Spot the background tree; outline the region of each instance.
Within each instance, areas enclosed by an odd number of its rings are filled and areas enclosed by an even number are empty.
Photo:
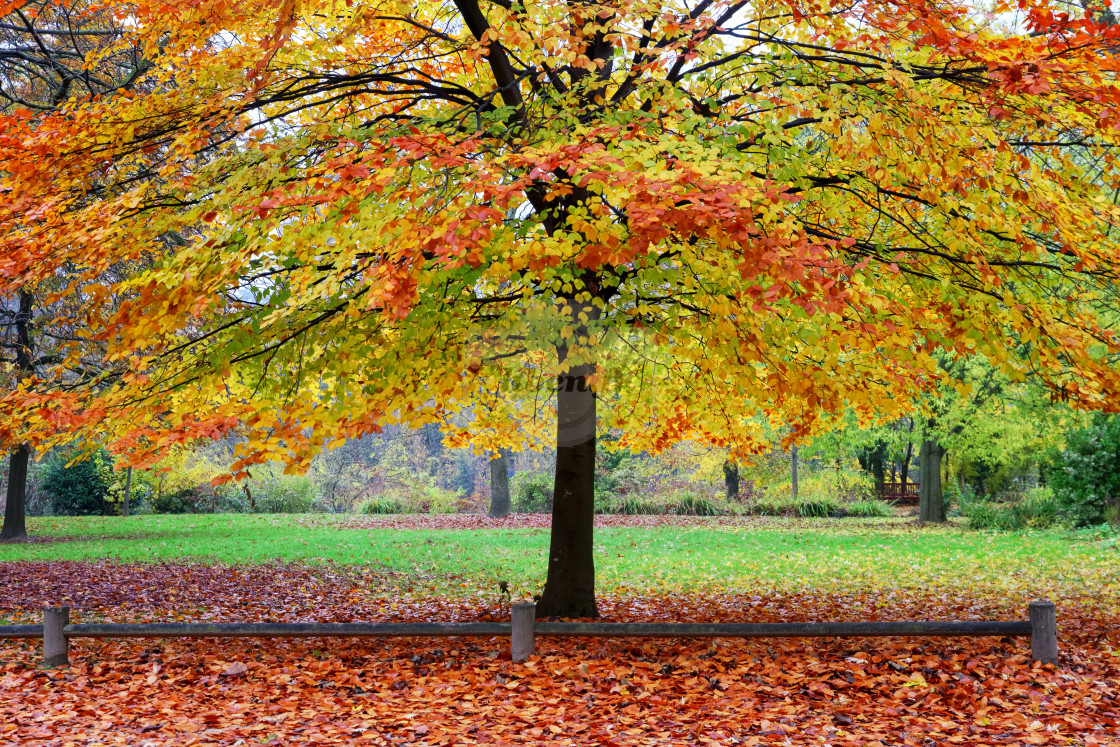
[[[120,6],[131,22],[126,41],[145,50],[147,93],[82,103],[55,114],[5,116],[0,166],[13,197],[0,211],[2,291],[15,292],[71,263],[93,272],[111,258],[155,263],[106,291],[133,294],[113,313],[88,308],[89,323],[129,370],[97,387],[59,392],[47,382],[3,402],[3,423],[61,424],[93,441],[109,438],[139,464],[173,441],[240,433],[233,468],[238,477],[270,458],[301,470],[324,445],[389,426],[439,424],[450,437],[514,445],[550,432],[556,444],[553,540],[540,613],[596,615],[592,542],[595,441],[601,419],[627,449],[656,451],[685,438],[750,452],[760,446],[748,418],[760,412],[796,440],[845,406],[891,419],[939,380],[937,358],[984,354],[1010,376],[1034,375],[1081,408],[1116,408],[1120,383],[1114,305],[1120,247],[1109,228],[1120,216],[1109,198],[1116,176],[1116,62],[1102,54],[1116,35],[1090,18],[1061,18],[1040,4],[1023,7],[1032,36],[1010,36],[984,26],[956,3],[865,3],[842,12],[787,2],[613,3],[415,3],[199,3],[188,8],[143,0]],[[106,196],[95,207],[84,201],[91,184]]]
[[[509,514],[511,509],[511,500],[509,474],[510,467],[512,460],[512,454],[509,449],[500,449],[490,460],[490,475],[491,497],[489,511],[489,516],[505,516]]]
[[[63,3],[56,0],[35,0],[16,4],[0,23],[0,114],[22,113],[32,123],[40,114],[57,112],[70,104],[132,87],[145,68],[138,48],[118,45],[121,27],[111,14],[86,1]],[[25,382],[64,361],[61,349],[77,340],[81,323],[64,316],[80,304],[58,299],[59,277],[21,284],[11,295],[11,303],[0,304],[0,346],[4,353],[0,361],[10,379],[9,388],[15,391]],[[0,540],[26,539],[26,500],[28,463],[33,446],[16,435],[11,444],[3,525],[0,529]]]

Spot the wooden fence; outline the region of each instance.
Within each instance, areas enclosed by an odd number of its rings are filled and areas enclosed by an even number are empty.
[[[69,624],[69,607],[45,608],[42,625],[0,625],[0,639],[44,639],[43,666],[69,665],[68,646],[69,638],[109,638],[128,637],[161,638],[259,637],[510,637],[512,660],[522,662],[535,652],[535,636],[648,637],[688,638],[693,637],[753,638],[760,637],[854,637],[933,636],[937,637],[1030,636],[1032,657],[1044,663],[1058,664],[1056,613],[1052,601],[1039,600],[1029,603],[1028,620],[1019,621],[875,622],[727,623],[719,624],[657,623],[536,622],[534,603],[516,603],[511,608],[511,622],[441,623],[149,623],[127,624],[111,623]]]

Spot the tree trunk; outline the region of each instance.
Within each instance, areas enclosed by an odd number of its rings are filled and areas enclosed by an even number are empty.
[[[885,470],[884,465],[885,445],[879,442],[875,447],[870,456],[870,464],[873,477],[876,486],[882,486],[885,481]]]
[[[901,482],[904,486],[908,481],[909,469],[912,456],[912,451],[913,445],[912,441],[908,441],[904,459],[901,466]]]
[[[30,447],[23,445],[11,453],[6,495],[6,503],[3,526],[0,530],[0,540],[21,541],[27,539],[25,520],[26,506],[26,482],[28,461],[30,453]]]
[[[942,490],[941,473],[942,458],[944,454],[944,449],[936,439],[925,439],[922,443],[919,454],[919,471],[920,479],[919,502],[919,522],[927,522],[942,523],[946,521]]]
[[[0,540],[23,540],[27,538],[25,517],[26,513],[26,488],[27,466],[31,450],[29,445],[23,444],[11,453],[6,495],[6,502],[3,526],[0,529]],[[31,323],[34,301],[34,296],[26,290],[20,292],[19,307],[15,320],[16,342],[14,361],[16,369],[26,377],[35,373],[32,356]]]
[[[797,499],[799,490],[798,471],[799,463],[798,448],[795,444],[791,449],[791,494],[793,499]]]
[[[132,474],[132,467],[130,466],[127,468],[123,507],[123,516],[128,517],[129,513],[130,494]]]
[[[594,506],[594,477],[596,450],[596,398],[586,382],[593,366],[574,366],[558,377],[557,409],[558,413],[556,467],[550,549],[546,584],[537,605],[537,615],[544,617],[598,617],[595,595],[595,580],[593,550]],[[561,348],[559,359],[562,365],[567,353]]]
[[[499,449],[497,457],[490,460],[491,500],[488,515],[496,517],[509,515],[511,508],[511,502],[509,482],[509,449]]]
[[[726,494],[728,499],[733,499],[739,497],[740,485],[740,477],[738,464],[730,459],[726,459],[723,465],[723,470],[725,481]]]

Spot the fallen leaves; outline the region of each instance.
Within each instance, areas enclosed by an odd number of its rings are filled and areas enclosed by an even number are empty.
[[[58,745],[75,736],[105,745],[364,744],[691,744],[756,745],[1115,744],[1120,737],[1120,617],[1108,607],[1066,602],[1058,608],[1063,664],[1057,669],[1032,664],[1027,639],[782,639],[728,640],[579,639],[538,638],[538,656],[521,665],[509,661],[507,638],[471,639],[74,640],[70,668],[40,671],[38,644],[8,641],[0,646],[0,744]],[[482,620],[505,614],[485,599],[405,596],[358,569],[273,564],[266,566],[208,566],[197,564],[13,563],[0,566],[1,599],[9,621],[34,621],[44,601],[70,601],[75,622],[191,619],[254,620]],[[682,594],[604,596],[600,606],[608,620],[745,621],[865,619],[870,608],[884,619],[1020,618],[1020,600],[964,599],[908,592],[873,601],[849,594]]]

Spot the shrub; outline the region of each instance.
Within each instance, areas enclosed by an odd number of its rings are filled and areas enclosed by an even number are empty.
[[[199,496],[196,490],[192,488],[185,488],[172,493],[157,495],[151,499],[150,504],[152,511],[159,514],[183,514],[199,512]]]
[[[962,511],[969,521],[969,525],[974,529],[983,530],[989,529],[1002,530],[1013,530],[1022,528],[1017,518],[1009,508],[985,499],[979,499],[962,505]]]
[[[1045,527],[1053,524],[1059,519],[1060,507],[1055,495],[1051,489],[1042,487],[1027,491],[1026,496],[1012,507],[1025,527]]]
[[[602,494],[596,493],[596,513],[631,515],[652,515],[668,513],[667,507],[654,499],[647,498],[634,494],[620,496],[610,493]]]
[[[891,516],[892,513],[890,505],[884,501],[871,499],[864,499],[855,501],[847,504],[844,508],[849,516],[865,518],[879,518]]]
[[[1051,526],[1059,517],[1059,505],[1052,491],[1046,488],[1038,488],[1027,492],[1024,496],[1015,501],[998,503],[990,500],[971,497],[966,499],[962,497],[961,505],[962,513],[968,518],[970,526],[975,529],[989,529],[1010,531]]]
[[[383,497],[379,498],[374,498],[363,501],[357,507],[358,513],[369,515],[400,514],[407,513],[405,506],[397,500]]]
[[[459,512],[467,501],[460,493],[430,485],[417,484],[407,489],[399,488],[390,489],[378,497],[365,500],[358,504],[356,511],[363,514],[393,514],[424,513],[439,514]]]
[[[810,518],[842,517],[848,515],[843,506],[833,498],[821,495],[795,499],[788,495],[776,495],[771,492],[758,497],[745,506],[744,512],[750,515],[767,516],[782,516]]]
[[[1073,432],[1068,436],[1064,449],[1051,455],[1051,465],[1046,473],[1048,483],[1052,487],[1061,513],[1077,526],[1100,524],[1110,519],[1115,522],[1120,499],[1120,417],[1096,414],[1088,427]]]
[[[311,511],[314,503],[314,493],[311,479],[304,475],[284,475],[269,475],[259,482],[254,491],[256,510],[260,513],[306,513]]]
[[[721,515],[725,513],[716,503],[702,496],[689,492],[685,492],[677,495],[670,512],[677,515],[704,516],[712,516]]]
[[[433,514],[449,514],[460,513],[469,502],[462,494],[456,491],[445,489],[435,486],[426,486],[411,497],[419,512]]]
[[[526,472],[522,472],[515,475],[511,480],[511,493],[515,511],[522,513],[544,513],[552,510],[554,484],[552,479],[546,475],[531,474]]]
[[[822,496],[818,496],[805,500],[795,502],[796,515],[805,518],[817,518],[840,517],[846,515],[844,508],[833,498]]]
[[[74,455],[60,455],[51,459],[45,467],[41,484],[42,490],[50,496],[52,512],[56,515],[89,515],[102,513],[106,506],[105,502],[110,490],[109,468],[111,463],[107,454],[102,450],[90,457],[68,466],[68,462]]]

